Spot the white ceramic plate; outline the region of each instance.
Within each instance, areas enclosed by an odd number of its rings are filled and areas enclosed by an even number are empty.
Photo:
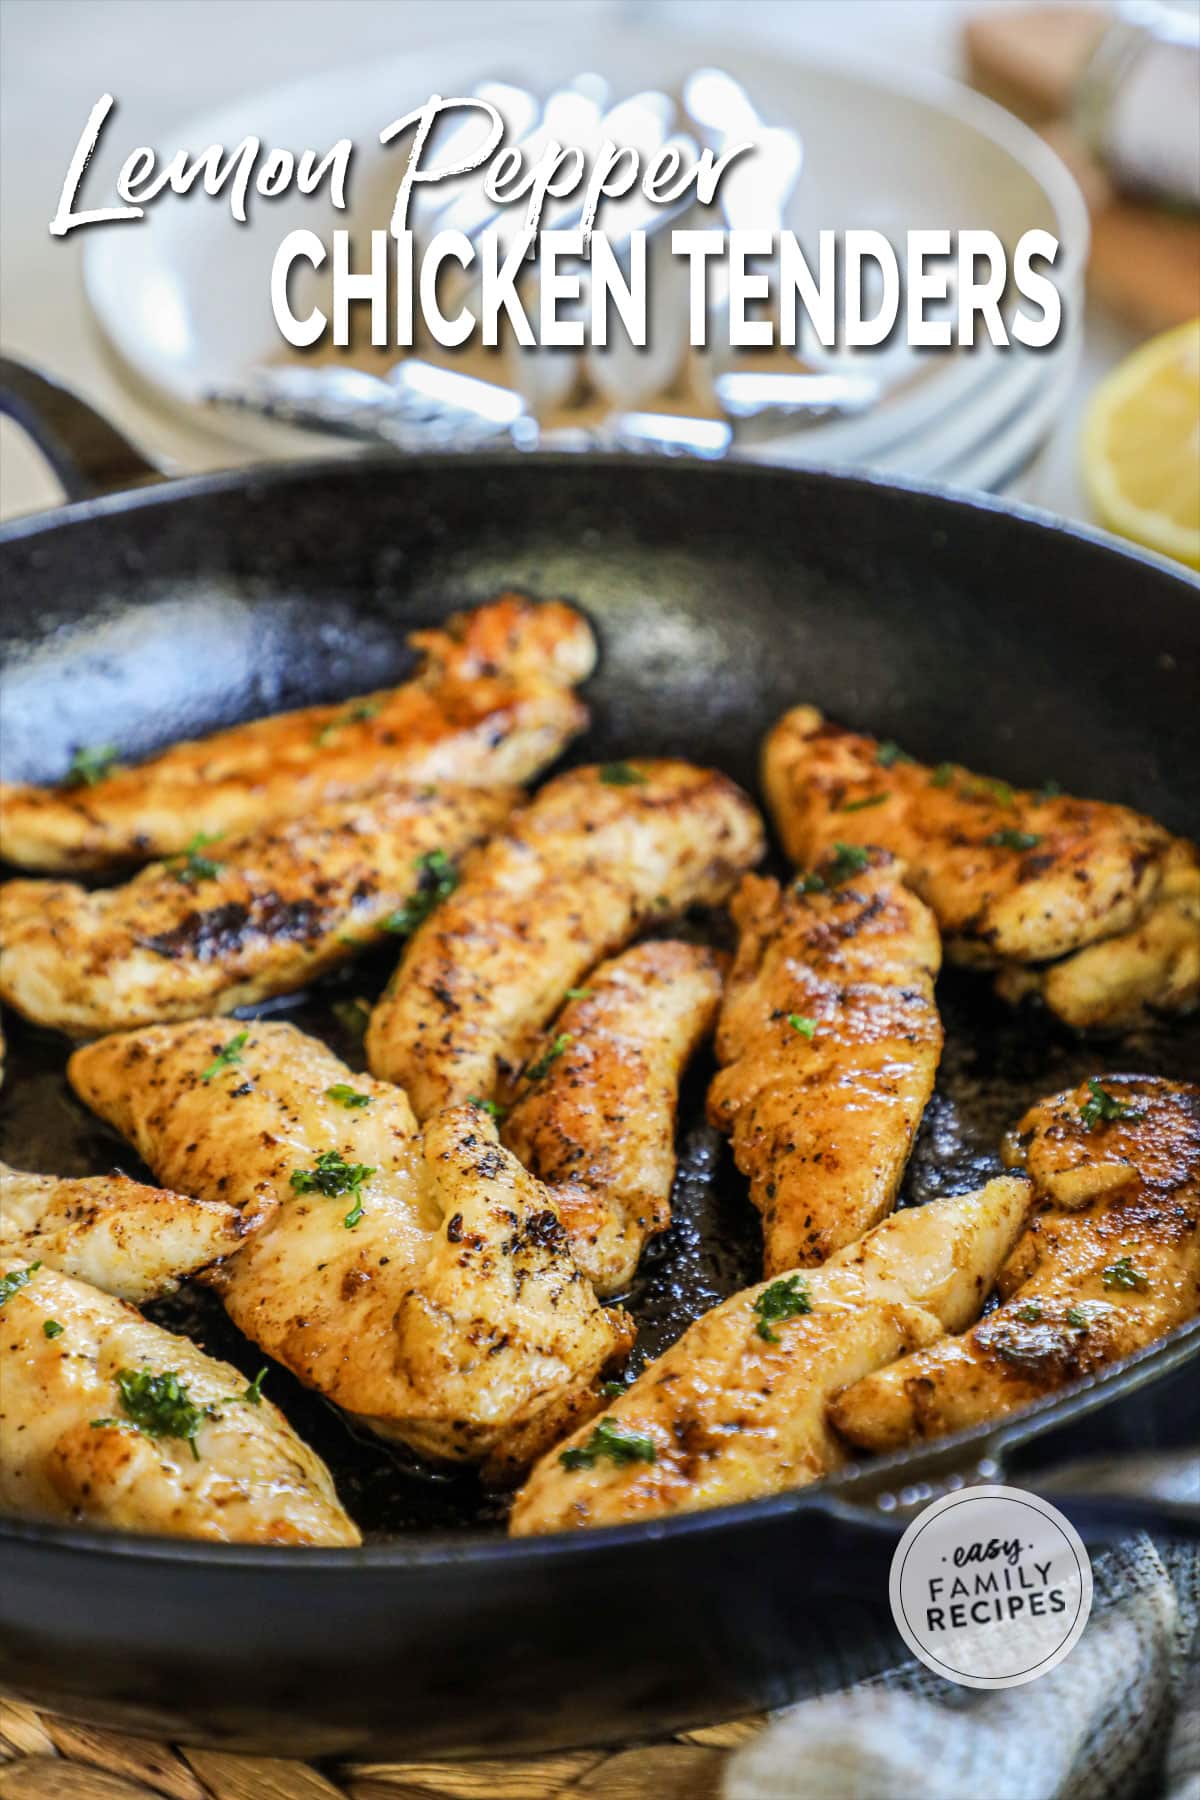
[[[84,259],[86,288],[97,319],[121,358],[166,404],[194,419],[205,392],[279,356],[283,347],[269,305],[269,271],[276,246],[287,231],[302,225],[324,235],[339,223],[355,231],[385,224],[405,153],[379,147],[378,131],[433,93],[467,93],[482,79],[515,79],[544,93],[587,68],[598,68],[618,95],[653,84],[673,91],[702,63],[726,67],[742,81],[768,122],[793,125],[804,141],[804,166],[787,221],[805,237],[819,227],[874,226],[894,238],[916,227],[991,228],[1010,249],[1022,231],[1037,226],[1053,232],[1063,246],[1056,276],[1070,298],[1077,291],[1087,247],[1087,213],[1073,179],[1039,138],[991,103],[945,80],[822,66],[675,35],[611,32],[599,46],[573,26],[567,9],[557,12],[538,42],[514,51],[510,41],[451,43],[407,57],[260,93],[180,125],[176,141],[194,149],[256,133],[266,145],[323,148],[346,135],[358,146],[349,188],[350,214],[337,215],[322,196],[252,203],[249,224],[233,225],[223,200],[167,197],[138,226],[91,233]],[[900,387],[873,413],[796,434],[779,448],[788,459],[842,463],[898,456],[950,417],[967,441],[979,436],[967,419],[976,403],[999,407],[997,391],[1022,378],[1018,355],[983,346],[938,357],[903,350],[897,360],[923,376]],[[284,429],[248,415],[208,413],[203,422],[234,440],[277,455],[310,454],[333,440]]]
[[[932,472],[931,479],[941,484],[1003,492],[1016,489],[1062,419],[1077,376],[1083,346],[1081,334],[1074,338],[1052,379],[1043,379],[1031,404],[1022,407],[998,430],[985,436],[972,453],[955,466],[940,468]]]

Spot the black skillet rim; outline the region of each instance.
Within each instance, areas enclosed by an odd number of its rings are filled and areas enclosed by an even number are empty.
[[[895,1503],[895,1490],[919,1486],[924,1499],[934,1497],[939,1479],[969,1481],[998,1464],[1004,1453],[1097,1409],[1200,1356],[1200,1317],[1134,1355],[1013,1417],[845,1470],[807,1487],[725,1506],[652,1519],[516,1539],[469,1528],[350,1549],[222,1544],[165,1536],[126,1534],[0,1515],[0,1540],[119,1559],[283,1571],[298,1568],[345,1576],[352,1571],[539,1561],[593,1550],[617,1554],[630,1545],[714,1533],[818,1510],[881,1534],[897,1536],[910,1515]],[[355,471],[413,466],[428,474],[470,462],[484,472],[512,468],[516,459],[531,468],[579,467],[581,453],[500,451],[416,457],[385,453],[259,464],[245,468],[159,480],[18,517],[0,527],[0,550],[70,525],[205,496],[250,490],[264,492],[332,477],[352,478]],[[705,478],[734,478],[902,494],[969,517],[980,513],[1008,520],[1018,530],[1050,531],[1166,579],[1181,594],[1193,588],[1200,600],[1200,577],[1170,560],[1042,508],[975,491],[829,469],[789,469],[747,461],[706,462],[625,454],[604,454],[603,468],[679,467]],[[876,1492],[894,1499],[890,1511],[875,1503]],[[870,1497],[855,1499],[857,1487],[869,1488]]]
[[[862,472],[849,467],[790,467],[739,456],[717,459],[647,453],[509,449],[421,454],[369,449],[359,454],[257,462],[245,466],[180,476],[152,473],[143,483],[22,514],[0,524],[0,547],[74,523],[209,495],[247,490],[260,491],[332,477],[346,478],[359,471],[418,469],[433,474],[469,463],[484,473],[520,466],[538,469],[577,468],[591,463],[604,469],[655,470],[680,469],[699,479],[744,480],[904,495],[968,514],[985,514],[1048,530],[1166,577],[1181,589],[1200,588],[1200,572],[1097,526],[1069,519],[1049,509],[982,490]]]

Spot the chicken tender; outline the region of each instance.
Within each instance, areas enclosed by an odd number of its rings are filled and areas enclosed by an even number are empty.
[[[220,1020],[203,1020],[106,1038],[74,1053],[68,1075],[83,1100],[130,1139],[159,1178],[201,1198],[223,1198],[243,1210],[273,1210],[236,1256],[208,1277],[238,1327],[303,1381],[378,1431],[449,1462],[485,1462],[502,1476],[599,1404],[600,1371],[628,1349],[631,1335],[625,1315],[604,1310],[575,1263],[551,1196],[500,1144],[487,1114],[470,1105],[440,1116],[422,1139],[403,1091],[350,1070],[321,1044],[285,1023],[257,1023],[235,1039]]]
[[[1118,1031],[1139,1024],[1151,1013],[1184,1013],[1200,1003],[1200,851],[1177,839],[1168,851],[1159,892],[1135,926],[1039,970],[1014,966],[998,975],[997,986],[1002,995],[1016,1004],[1028,994],[1037,994],[1052,1013],[1077,1030]]]
[[[315,808],[403,782],[494,786],[521,784],[546,767],[587,724],[587,711],[571,690],[594,668],[595,644],[588,622],[567,606],[507,595],[434,629],[410,633],[410,643],[424,661],[419,674],[396,688],[264,718],[173,746],[132,767],[111,767],[104,754],[77,754],[72,777],[59,787],[0,784],[0,858],[23,868],[56,871],[100,871],[185,852],[198,836],[234,837],[274,819],[307,817]]]
[[[142,1318],[134,1308],[69,1275],[0,1255],[0,1507],[28,1516],[104,1525],[127,1531],[229,1542],[294,1545],[358,1545],[359,1533],[340,1505],[328,1469],[296,1435],[274,1404],[234,1368]]]
[[[770,806],[789,856],[803,866],[819,860],[838,841],[885,846],[904,861],[907,883],[933,908],[951,960],[1004,972],[1000,989],[1011,998],[1036,986],[1067,1021],[1098,1012],[1109,1026],[1131,1023],[1146,1010],[1184,1010],[1200,998],[1200,906],[1194,899],[1198,880],[1196,848],[1173,838],[1155,822],[1123,806],[1040,791],[1022,791],[947,763],[930,770],[896,748],[829,723],[814,707],[801,706],[784,715],[771,731],[764,746],[763,777]],[[1127,949],[1094,958],[1075,978],[1091,990],[1085,1003],[1072,1001],[1067,990],[1074,976],[1057,960],[1133,933]],[[1187,892],[1192,902],[1170,908],[1170,948],[1162,946],[1160,922],[1153,946],[1138,948],[1138,933],[1165,899]],[[1056,963],[1042,978],[1021,979],[1024,968]],[[1131,978],[1125,964],[1136,955],[1139,970]]]
[[[1033,1182],[1037,1202],[1027,1231],[999,1279],[1001,1305],[964,1335],[949,1337],[848,1388],[832,1405],[831,1419],[849,1443],[881,1451],[999,1419],[1154,1342],[1200,1311],[1200,1086],[1132,1075],[1105,1075],[1033,1106],[1004,1147],[1007,1162],[1023,1167]]]
[[[503,822],[517,790],[403,787],[317,808],[308,818],[283,821],[227,843],[222,840],[146,868],[124,886],[90,891],[71,883],[19,879],[0,886],[0,997],[32,1021],[80,1037],[232,1009],[303,986],[395,928],[409,929],[453,875],[454,861]]]
[[[721,1069],[710,1086],[708,1108],[712,1123],[730,1135],[737,1167],[750,1179],[751,1198],[763,1216],[766,1273],[817,1264],[876,1224],[894,1204],[917,1129],[933,1088],[944,1036],[933,992],[941,954],[936,924],[926,906],[902,885],[902,868],[885,852],[841,848],[806,881],[783,892],[775,881],[746,877],[731,906],[740,941],[720,1012],[716,1044]]]
[[[503,1141],[540,1180],[550,1186],[577,1262],[602,1296],[627,1289],[646,1241],[670,1225],[670,1194],[675,1171],[675,1124],[680,1079],[689,1060],[712,1029],[721,992],[720,964],[712,950],[680,942],[651,940],[596,968],[560,1014],[547,1038],[536,1046],[520,1095],[503,1128]]]
[[[746,1289],[704,1315],[594,1421],[540,1461],[517,1497],[509,1527],[516,1536],[697,1510],[768,1495],[813,1482],[848,1460],[825,1421],[825,1402],[840,1386],[974,1317],[1022,1226],[1028,1203],[1028,1183],[1009,1177],[993,1181],[978,1193],[944,1199],[896,1214],[820,1267]]]
[[[746,796],[725,776],[678,761],[646,761],[575,769],[550,782],[502,833],[468,859],[459,888],[413,937],[388,988],[374,1009],[365,1042],[372,1070],[405,1087],[419,1118],[471,1098],[510,1098],[519,1073],[570,987],[581,983],[600,959],[622,949],[647,923],[681,913],[694,904],[720,904],[763,850],[762,821]]]
[[[548,1446],[599,1409],[601,1373],[626,1357],[635,1336],[628,1314],[599,1306],[590,1283],[579,1268],[550,1192],[500,1146],[493,1122],[479,1108],[449,1108],[427,1124],[422,1139],[426,1179],[445,1222],[419,1280],[400,1298],[392,1326],[400,1343],[394,1369],[405,1381],[409,1410],[399,1436],[432,1457],[483,1462],[485,1478],[498,1483],[514,1479]],[[391,1430],[389,1419],[370,1419],[377,1429]]]
[[[142,1302],[175,1291],[179,1279],[236,1252],[266,1214],[243,1214],[223,1200],[202,1200],[145,1185],[120,1174],[72,1179],[21,1172],[0,1162],[0,1254],[30,1262],[37,1260],[125,1301]]]

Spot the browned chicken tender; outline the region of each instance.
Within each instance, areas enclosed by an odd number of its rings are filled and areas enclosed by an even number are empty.
[[[1166,854],[1159,891],[1132,928],[1095,943],[1045,968],[1012,966],[997,977],[997,990],[1014,1004],[1029,994],[1038,994],[1050,1011],[1076,1030],[1114,1031],[1129,1027],[1151,1013],[1184,1013],[1200,1003],[1200,851],[1181,840],[1175,840]]]
[[[341,1506],[324,1462],[302,1442],[266,1394],[253,1394],[240,1371],[142,1318],[133,1307],[59,1271],[31,1266],[7,1254],[0,1256],[0,1447],[0,1507],[28,1516],[220,1542],[315,1546],[358,1545],[361,1536]]]
[[[675,1124],[680,1079],[690,1058],[712,1030],[722,989],[719,958],[710,949],[674,941],[649,941],[596,968],[534,1050],[514,1106],[503,1127],[503,1140],[538,1178],[550,1186],[577,1261],[600,1295],[617,1294],[630,1285],[646,1241],[670,1225],[670,1194],[675,1171]]]
[[[1126,807],[1043,791],[1022,791],[948,763],[931,770],[896,749],[828,722],[814,707],[800,706],[785,715],[766,737],[762,775],[773,815],[790,858],[804,867],[817,861],[838,842],[882,845],[904,860],[907,883],[933,908],[951,960],[1002,971],[1001,990],[1012,998],[1036,989],[1068,1023],[1124,1026],[1151,1010],[1182,1011],[1200,1000],[1200,867],[1195,846],[1173,839],[1160,825]],[[1090,946],[1095,954],[1080,965],[1072,960]]]
[[[148,1186],[115,1172],[105,1176],[66,1178],[22,1172],[0,1162],[0,1253],[46,1264],[126,1301],[141,1302],[174,1291],[180,1279],[237,1251],[248,1233],[262,1223],[266,1213],[244,1215],[223,1200],[205,1200]]]
[[[372,1016],[365,1043],[372,1071],[405,1087],[419,1118],[469,1099],[511,1098],[511,1086],[570,987],[580,985],[598,961],[622,948],[647,924],[679,914],[694,904],[719,904],[763,851],[762,824],[752,803],[728,777],[684,762],[661,760],[578,768],[553,780],[465,865],[461,885],[416,934]]]
[[[603,1367],[626,1352],[632,1336],[624,1314],[604,1310],[574,1261],[550,1193],[499,1145],[492,1120],[474,1106],[443,1113],[422,1137],[403,1091],[352,1071],[319,1042],[283,1022],[258,1022],[234,1036],[230,1022],[210,1018],[103,1039],[75,1053],[68,1071],[85,1102],[128,1137],[159,1178],[186,1192],[267,1214],[266,1223],[210,1277],[236,1325],[295,1375],[376,1430],[448,1462],[487,1462],[491,1474],[507,1475],[598,1405]]]
[[[884,851],[870,851],[823,861],[804,892],[755,877],[746,877],[731,906],[740,941],[723,1000],[715,1043],[722,1068],[709,1088],[710,1121],[731,1136],[734,1157],[763,1216],[766,1272],[819,1263],[879,1221],[893,1206],[916,1132],[933,1087],[944,1038],[933,989],[941,958],[937,929],[929,910],[902,883],[900,866]]]
[[[1003,1177],[974,1194],[943,1199],[899,1212],[821,1266],[742,1291],[703,1315],[600,1416],[539,1462],[515,1502],[509,1527],[517,1536],[692,1511],[756,1498],[814,1482],[849,1459],[825,1420],[826,1401],[844,1383],[975,1317],[1023,1222],[1028,1204],[1028,1183]]]
[[[0,858],[23,868],[70,872],[103,870],[185,852],[199,834],[232,836],[252,830],[271,819],[307,817],[315,808],[400,783],[452,782],[475,786],[521,785],[550,763],[587,724],[587,711],[571,690],[593,671],[595,640],[583,616],[559,602],[538,603],[510,594],[450,620],[444,628],[414,632],[409,640],[424,662],[418,675],[398,687],[256,720],[166,749],[136,766],[110,769],[84,763],[77,786],[0,785]]]
[[[849,1388],[831,1406],[832,1421],[849,1442],[866,1449],[887,1450],[1003,1417],[1154,1342],[1200,1312],[1200,1086],[1132,1075],[1104,1075],[1037,1104],[1023,1118],[1004,1147],[1007,1162],[1023,1168],[1032,1180],[1037,1201],[1028,1229],[998,1280],[1002,1304],[963,1336],[948,1337]]]
[[[149,866],[123,886],[90,891],[71,883],[19,879],[0,886],[0,997],[29,1019],[79,1037],[234,1009],[303,986],[420,913],[459,856],[502,823],[519,790],[406,786],[318,808],[305,819],[283,821],[239,838],[206,843],[189,854]]]

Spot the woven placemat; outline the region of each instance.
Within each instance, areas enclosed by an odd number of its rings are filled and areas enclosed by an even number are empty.
[[[731,1750],[762,1729],[762,1718],[715,1726],[637,1748],[554,1753],[530,1758],[482,1759],[450,1763],[333,1763],[320,1768],[292,1760],[243,1756],[174,1746],[81,1725],[11,1702],[0,1701],[0,1800],[559,1800],[716,1800],[723,1766]]]

